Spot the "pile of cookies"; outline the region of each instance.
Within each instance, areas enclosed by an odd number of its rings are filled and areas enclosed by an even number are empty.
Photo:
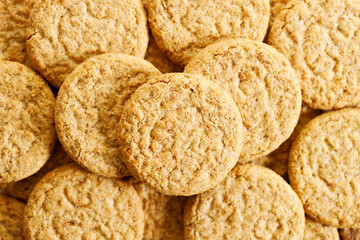
[[[105,0],[2,0],[0,6],[0,94],[0,190],[0,240],[25,239],[31,240],[64,239],[269,239],[299,240],[303,239],[346,240],[360,239],[360,202],[360,86],[360,0]]]

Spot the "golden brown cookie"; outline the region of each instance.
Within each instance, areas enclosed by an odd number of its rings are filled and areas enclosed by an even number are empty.
[[[144,227],[144,217],[140,199],[135,190],[130,183],[120,180],[112,178],[106,178],[95,175],[84,170],[75,164],[69,164],[58,168],[52,171],[42,178],[31,193],[25,209],[24,218],[24,233],[27,240],[40,239],[59,239],[63,240],[70,239],[142,239]]]
[[[250,164],[242,165],[238,164],[225,179],[225,180],[214,188],[199,195],[195,196],[188,201],[185,207],[184,219],[185,229],[185,236],[186,240],[201,239],[247,239],[251,240],[260,239],[284,239],[299,240],[303,239],[305,220],[304,211],[301,202],[298,197],[288,184],[278,175],[272,171],[261,166]]]
[[[145,184],[133,178],[129,181],[132,183],[140,198],[141,199],[144,213],[144,221],[145,223],[143,240],[184,240],[184,235],[183,212],[186,198],[184,197],[169,196],[158,192]]]
[[[302,0],[289,3],[276,19],[270,33],[268,42],[275,47],[289,59],[296,72],[301,78],[303,101],[313,108],[326,110],[342,108],[348,106],[352,106],[360,102],[360,53],[359,49],[360,43],[360,17],[358,13],[360,12],[360,0]]]
[[[291,146],[294,140],[299,133],[302,128],[311,120],[322,113],[322,111],[313,109],[304,104],[303,104],[299,120],[292,134],[288,140],[281,144],[279,148],[270,154],[252,161],[252,163],[260,165],[267,167],[271,169],[283,177],[287,178],[287,173],[288,157]]]
[[[303,128],[293,144],[289,156],[288,172],[291,185],[302,201],[305,210],[308,215],[317,221],[321,223],[340,228],[356,228],[360,227],[360,201],[359,197],[360,191],[359,185],[360,179],[360,158],[359,154],[360,148],[360,109],[343,109],[322,114],[311,121]]]
[[[6,183],[21,180],[37,172],[46,162],[49,158],[56,139],[53,113],[55,100],[54,96],[46,82],[38,75],[34,71],[19,63],[7,61],[0,61],[0,182]]]
[[[146,182],[156,190],[169,195],[192,195],[205,191],[220,182],[236,164],[242,144],[243,130],[241,118],[235,103],[231,98],[222,88],[208,80],[199,76],[189,74],[173,73],[154,78],[147,83],[138,88],[126,105],[122,114],[119,126],[120,131],[118,141],[124,157],[124,161],[133,175],[142,181]]]
[[[145,56],[145,60],[149,61],[151,63],[163,73],[180,72],[182,72],[183,69],[178,65],[174,63],[164,54],[161,51],[157,45],[153,37],[151,35],[150,38],[147,52]]]
[[[27,47],[29,56],[34,68],[54,86],[59,88],[67,76],[76,66],[92,56],[110,52],[118,52],[132,55],[144,58],[148,42],[147,18],[141,0],[124,0],[120,1],[108,0],[44,0],[36,4],[31,12],[27,32]]]
[[[340,231],[341,239],[344,240],[360,240],[360,230],[358,229],[343,229]]]
[[[298,120],[301,109],[301,93],[299,80],[287,59],[270,46],[250,40],[242,39],[234,39],[225,41],[208,46],[192,59],[186,67],[184,72],[189,73],[198,74],[207,78],[223,87],[227,92],[231,94],[237,105],[241,114],[245,128],[244,146],[241,152],[239,162],[244,163],[266,155],[275,150],[290,136],[294,129]]]
[[[63,151],[62,146],[58,143],[56,143],[55,148],[50,158],[42,168],[38,172],[31,176],[22,180],[16,182],[6,183],[0,183],[0,189],[13,197],[26,201],[37,182],[39,182],[42,177],[52,170],[62,165],[68,164],[73,162],[69,156]]]
[[[27,63],[26,44],[26,33],[27,21],[32,7],[36,0],[0,0],[0,23],[1,21],[0,30],[0,60],[8,60],[15,61],[23,63]]]
[[[306,216],[305,225],[305,229],[304,236],[303,240],[339,240],[339,233],[336,227],[330,227],[317,222],[307,217]]]
[[[0,240],[24,240],[23,233],[23,215],[25,204],[11,197],[6,196],[0,193]]]
[[[172,61],[181,65],[185,66],[193,56],[194,56],[203,48],[215,42],[225,39],[243,37],[259,41],[263,41],[268,27],[270,12],[269,0],[200,0],[196,1],[176,0],[149,0],[149,22],[154,37],[160,49],[164,51]]]
[[[73,160],[90,171],[97,174],[110,177],[122,177],[130,175],[123,161],[121,155],[117,142],[117,137],[119,122],[125,104],[138,87],[145,83],[152,78],[161,74],[155,67],[145,60],[133,56],[116,53],[109,53],[102,55],[96,56],[89,59],[79,66],[69,75],[58,93],[55,110],[55,120],[58,137],[65,150]]]
[[[275,20],[275,19],[280,13],[286,5],[287,4],[293,0],[270,0],[270,17],[269,28],[271,29],[272,26]]]

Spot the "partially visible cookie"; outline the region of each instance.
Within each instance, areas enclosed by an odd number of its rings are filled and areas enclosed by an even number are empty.
[[[305,229],[304,236],[303,240],[318,240],[316,239],[323,240],[339,240],[339,234],[338,229],[334,227],[330,227],[317,222],[307,217],[306,216],[305,225]]]
[[[11,197],[6,196],[0,193],[0,240],[24,240],[23,233],[23,215],[25,204]]]
[[[158,45],[168,56],[172,61],[183,66],[187,64],[191,58],[197,54],[200,50],[211,44],[224,39],[243,37],[259,41],[263,41],[268,27],[270,12],[269,0],[201,0],[197,1],[175,0],[149,0],[149,23],[154,37]]]
[[[68,164],[73,162],[70,157],[66,154],[59,143],[57,143],[53,152],[50,158],[42,168],[38,172],[31,176],[22,180],[14,182],[8,183],[0,183],[0,189],[13,197],[26,201],[37,182],[50,171],[62,165]]]
[[[243,130],[241,118],[235,103],[227,93],[216,84],[200,76],[189,74],[173,73],[154,78],[137,89],[125,106],[119,125],[119,136],[118,141],[126,164],[131,173],[140,180],[147,183],[158,191],[170,195],[181,195],[186,196],[203,192],[219,183],[236,164],[242,146]]]
[[[0,60],[7,60],[16,61],[22,63],[27,63],[26,44],[26,33],[27,21],[30,14],[31,9],[36,0],[0,0],[0,23],[1,21],[0,30]]]
[[[184,219],[185,229],[185,237],[187,240],[200,239],[247,239],[251,240],[260,239],[281,239],[302,240],[304,235],[305,219],[304,211],[301,202],[298,197],[288,184],[278,175],[272,171],[261,166],[250,164],[242,165],[238,164],[223,181],[214,188],[191,198],[187,203],[185,207]]]
[[[292,144],[297,135],[299,134],[301,129],[311,120],[322,113],[322,111],[313,109],[303,104],[299,120],[292,134],[289,139],[284,142],[279,148],[270,154],[252,161],[252,163],[261,165],[267,167],[271,169],[283,177],[287,178],[288,161],[288,157],[290,150]]]
[[[155,67],[145,60],[133,56],[116,53],[110,53],[102,55],[96,56],[89,59],[77,67],[67,78],[60,90],[57,97],[55,111],[55,118],[58,137],[65,150],[73,160],[90,171],[103,176],[112,177],[121,177],[128,176],[129,174],[121,155],[117,142],[117,137],[119,122],[125,104],[138,87],[155,77],[161,74]]]
[[[47,174],[35,187],[29,198],[24,214],[24,232],[26,239],[30,240],[37,239],[59,239],[63,240],[70,239],[74,240],[87,239],[142,239],[144,227],[144,218],[141,201],[135,190],[130,183],[118,179],[101,177],[86,171],[74,164],[70,164],[58,168]]]
[[[141,0],[123,0],[119,1],[109,0],[44,0],[37,3],[31,11],[27,33],[27,48],[29,56],[34,68],[47,80],[54,86],[59,88],[67,76],[76,66],[92,56],[110,52],[116,52],[133,55],[144,58],[148,42],[147,18]]]
[[[7,61],[0,61],[0,182],[6,183],[21,180],[37,172],[46,162],[49,158],[53,148],[56,139],[53,113],[55,100],[54,96],[46,82],[38,75],[34,71],[19,63]]]
[[[360,154],[360,109],[343,109],[322,114],[309,122],[301,131],[292,146],[289,156],[288,174],[291,185],[302,201],[306,213],[312,218],[321,223],[340,228],[356,228],[360,227],[360,201],[359,197],[360,191]]]
[[[185,68],[184,72],[189,73],[197,74],[207,78],[221,86],[232,96],[238,107],[243,120],[245,131],[244,145],[240,155],[239,162],[244,163],[266,155],[277,149],[285,140],[289,138],[295,127],[299,117],[301,109],[301,93],[299,80],[287,59],[272,47],[265,44],[246,39],[233,39],[214,44],[207,47],[194,57]]]
[[[142,203],[144,214],[144,220],[145,224],[143,240],[165,240],[169,239],[174,240],[184,240],[184,235],[183,212],[186,198],[184,197],[168,196],[158,192],[145,184],[133,178],[129,181],[132,183],[139,196],[142,201]]]
[[[358,229],[343,229],[340,231],[341,239],[344,240],[360,240],[360,230]]]
[[[360,11],[360,0],[300,0],[289,3],[275,20],[270,32],[268,42],[285,55],[290,61],[301,80],[303,101],[313,108],[327,110],[343,108],[349,106],[354,106],[360,102],[360,19],[359,13]]]
[[[157,45],[153,37],[151,35],[150,38],[147,52],[145,56],[145,60],[149,61],[151,63],[163,73],[180,72],[183,70],[180,66],[174,63],[164,54],[161,51]]]

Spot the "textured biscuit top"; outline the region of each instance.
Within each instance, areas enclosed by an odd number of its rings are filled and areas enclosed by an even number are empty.
[[[135,91],[140,86],[152,78],[161,74],[155,67],[145,60],[132,56],[115,53],[109,53],[102,55],[96,56],[89,59],[79,66],[69,75],[58,93],[55,110],[55,118],[58,135],[60,141],[71,158],[90,171],[100,175],[111,177],[122,177],[129,174],[121,156],[116,139],[118,131],[119,122],[125,103]]]
[[[205,77],[218,84],[230,93],[237,104],[242,117],[245,128],[245,135],[244,144],[239,161],[246,162],[263,156],[277,149],[291,134],[298,120],[301,109],[301,93],[299,81],[295,73],[287,59],[273,48],[265,44],[243,39],[237,39],[220,42],[207,47],[191,60],[184,70],[188,73],[195,73]]]
[[[198,53],[203,48],[215,42],[223,39],[243,37],[259,41],[263,41],[268,27],[270,12],[269,0],[149,0],[149,21],[152,32],[158,45],[169,57],[173,61],[184,66],[188,63],[190,59]]]
[[[131,177],[131,182],[133,185],[143,203],[144,219],[145,224],[143,240],[184,240],[184,232],[183,215],[184,205],[186,198],[184,197],[178,197],[165,195],[156,191],[150,187],[143,183]]]
[[[344,240],[360,240],[360,230],[358,229],[343,229],[340,231],[341,239]]]
[[[360,0],[301,0],[289,3],[276,19],[270,33],[268,43],[274,46],[288,58],[301,79],[303,99],[310,107],[321,109],[331,109],[342,108],[346,106],[352,106],[360,102],[360,17],[358,13],[360,12]]]
[[[184,219],[185,229],[185,237],[187,240],[202,239],[222,240],[223,239],[241,239],[252,240],[259,239],[274,240],[281,239],[302,240],[304,232],[305,218],[303,207],[298,197],[288,184],[278,175],[266,168],[251,164],[242,165],[238,164],[225,179],[224,181],[212,189],[194,197],[188,201],[185,207]]]
[[[271,169],[283,177],[287,178],[288,161],[288,157],[292,143],[303,127],[311,120],[322,113],[322,110],[317,110],[310,108],[306,105],[303,104],[299,120],[292,134],[289,139],[284,142],[278,149],[271,153],[263,157],[257,159],[252,162],[253,163],[261,165],[267,167]]]
[[[57,143],[53,152],[50,158],[42,168],[38,172],[31,176],[22,180],[14,182],[8,183],[0,183],[0,189],[12,196],[22,200],[27,201],[30,194],[37,182],[50,171],[62,165],[68,164],[73,162],[69,156],[64,152],[60,144]]]
[[[322,114],[311,121],[303,128],[293,144],[289,156],[289,160],[288,171],[290,183],[299,196],[303,203],[306,213],[311,217],[321,223],[340,228],[360,228],[360,200],[359,196],[360,192],[360,154],[360,109],[345,109]]]
[[[8,60],[15,61],[23,63],[27,61],[26,50],[26,33],[27,21],[30,14],[30,11],[33,5],[36,0],[0,0],[0,23],[1,21],[0,30],[0,59],[4,60]]]
[[[27,240],[49,239],[54,240],[107,239],[124,239],[129,240],[136,239],[140,240],[143,236],[144,222],[144,218],[140,199],[135,190],[129,183],[117,179],[101,177],[88,172],[73,164],[69,164],[58,168],[47,174],[35,187],[29,198],[24,215],[24,233]]]
[[[305,229],[304,236],[303,240],[339,240],[339,234],[338,229],[334,227],[330,227],[317,222],[307,217],[306,218],[305,225]]]
[[[165,54],[163,54],[157,45],[153,37],[151,36],[150,36],[148,48],[145,56],[145,60],[149,61],[151,63],[163,73],[180,72],[182,72],[183,69],[179,66],[171,61]]]
[[[54,96],[46,82],[38,75],[34,71],[19,63],[7,61],[0,61],[0,182],[9,182],[21,180],[37,172],[46,162],[49,158],[55,141],[55,130],[53,113],[55,100]]]
[[[23,213],[25,204],[13,198],[0,194],[0,240],[24,240],[23,233]]]
[[[269,28],[271,28],[273,24],[275,19],[280,13],[286,5],[288,3],[294,0],[270,0],[270,17]]]
[[[54,86],[59,88],[67,75],[79,64],[91,56],[109,52],[118,52],[132,55],[140,57],[144,57],[147,47],[148,41],[147,22],[146,15],[141,0],[43,0],[36,4],[30,14],[29,25],[27,32],[27,47],[29,56],[34,68]]]
[[[241,118],[235,103],[231,98],[222,88],[206,79],[199,76],[188,74],[174,73],[160,76],[141,86],[132,96],[125,106],[120,122],[119,144],[124,156],[124,160],[131,173],[142,181],[146,182],[158,191],[171,195],[193,195],[209,189],[219,183],[236,164],[242,146],[243,130]]]

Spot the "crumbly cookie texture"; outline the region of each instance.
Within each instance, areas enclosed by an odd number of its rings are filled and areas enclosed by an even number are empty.
[[[144,214],[144,223],[145,223],[143,240],[165,240],[169,239],[174,240],[184,240],[184,234],[183,213],[186,197],[181,197],[171,196],[165,195],[157,191],[143,183],[133,178],[129,181],[132,183],[139,196],[142,201],[142,203]]]
[[[16,61],[22,63],[29,64],[26,52],[26,33],[27,21],[30,14],[30,11],[36,0],[0,0],[0,23],[1,21],[0,30],[0,60],[7,60]]]
[[[272,26],[276,18],[288,3],[294,0],[270,0],[270,17],[269,28],[271,29]]]
[[[303,127],[311,120],[322,113],[324,113],[320,110],[316,110],[311,108],[304,104],[303,104],[299,120],[292,134],[288,140],[281,144],[279,148],[270,154],[252,161],[252,163],[264,166],[269,168],[285,178],[287,178],[288,162],[288,156],[293,142],[296,137],[300,132]]]
[[[185,238],[189,240],[198,239],[275,239],[286,239],[299,240],[303,239],[305,220],[304,211],[301,202],[298,197],[288,184],[278,175],[272,171],[261,166],[250,164],[242,165],[238,164],[225,179],[222,183],[218,184],[215,188],[193,197],[188,201],[185,207],[184,219],[185,229]]]
[[[270,46],[250,40],[242,39],[224,41],[208,46],[192,59],[183,72],[197,74],[207,78],[221,86],[232,96],[237,105],[242,116],[245,129],[244,145],[240,155],[239,162],[244,163],[266,155],[278,148],[287,138],[289,138],[295,127],[299,117],[301,109],[301,93],[299,80],[287,59]]]
[[[309,122],[301,131],[292,146],[289,156],[288,174],[291,185],[302,201],[305,210],[308,215],[317,221],[328,225],[340,228],[356,228],[360,227],[360,213],[358,210],[360,206],[360,200],[358,196],[360,192],[359,184],[360,159],[358,151],[360,147],[360,110],[358,109],[345,109],[341,110],[325,113]]]
[[[110,52],[117,52],[136,56],[144,58],[148,42],[147,18],[141,0],[124,0],[120,1],[108,0],[43,0],[36,4],[31,12],[27,32],[27,48],[29,56],[34,68],[54,86],[59,88],[67,76],[76,66],[92,56]]]
[[[52,239],[56,240],[71,239],[77,240],[84,239],[142,239],[144,227],[144,219],[141,201],[135,190],[130,183],[118,179],[101,177],[85,171],[75,164],[70,164],[58,168],[47,174],[35,187],[29,198],[24,214],[24,232],[26,239]]]
[[[324,240],[339,240],[339,233],[337,228],[324,225],[313,220],[308,217],[306,217],[305,225],[305,229],[304,236],[303,240],[317,240],[315,239]]]
[[[115,53],[109,53],[90,58],[78,67],[69,75],[58,93],[55,109],[55,119],[59,140],[63,145],[65,150],[73,160],[90,171],[103,176],[112,177],[121,177],[128,176],[129,173],[123,160],[117,142],[117,138],[119,122],[125,104],[138,87],[145,83],[152,78],[161,75],[158,69],[148,62],[142,59],[132,56]]]
[[[0,61],[0,160],[0,182],[6,183],[21,180],[37,172],[46,162],[49,158],[56,139],[53,113],[55,100],[54,96],[46,82],[38,75],[34,71],[19,63],[7,61]]]
[[[0,236],[2,240],[24,240],[23,233],[23,215],[25,204],[11,197],[6,196],[0,193]]]
[[[231,38],[243,37],[259,41],[263,41],[268,27],[270,12],[269,0],[201,0],[197,1],[175,0],[149,0],[149,23],[154,37],[158,45],[169,57],[174,62],[184,66],[188,63],[190,59],[206,46],[218,41]]]
[[[180,66],[174,63],[163,53],[161,51],[157,45],[153,37],[151,35],[150,38],[147,52],[145,56],[145,60],[149,61],[151,63],[163,73],[180,72],[184,71],[183,70]]]
[[[152,80],[138,88],[126,105],[120,120],[119,143],[126,164],[132,174],[140,180],[146,182],[158,191],[171,195],[192,195],[205,191],[220,182],[236,164],[242,146],[243,128],[240,114],[235,103],[231,98],[222,88],[206,79],[199,76],[188,74],[175,73],[171,74],[165,74]]]
[[[63,149],[59,143],[57,143],[53,152],[50,158],[42,168],[38,172],[31,176],[22,180],[14,182],[8,183],[0,183],[0,189],[13,197],[20,199],[26,202],[28,198],[35,185],[39,182],[42,177],[52,170],[62,165],[68,164],[73,162],[69,156],[63,151]]]
[[[340,231],[341,239],[344,240],[360,240],[360,230],[358,229],[343,229]]]
[[[298,74],[301,78],[303,101],[313,108],[326,110],[342,108],[348,106],[354,106],[360,102],[360,25],[360,17],[357,12],[360,12],[360,0],[302,0],[292,2],[288,4],[276,19],[270,33],[268,42],[275,47],[287,57]]]

